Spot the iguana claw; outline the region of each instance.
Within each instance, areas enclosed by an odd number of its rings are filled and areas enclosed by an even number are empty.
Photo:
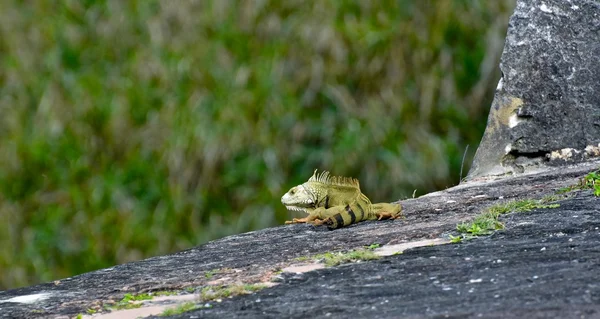
[[[309,217],[303,218],[297,219],[299,218],[295,218],[291,221],[285,221],[285,224],[306,223],[307,223],[315,225],[322,225],[324,222],[324,220],[320,219],[311,219],[309,215]]]
[[[401,217],[401,214],[397,214],[388,212],[380,212],[382,213],[377,213],[378,220],[387,219],[395,219]]]
[[[325,220],[317,219],[311,222],[308,222],[316,226],[323,225],[324,221]]]
[[[307,218],[309,217],[304,217],[306,218],[293,218],[293,220],[291,221],[285,221],[285,224],[289,224],[302,223],[306,223],[311,221]]]

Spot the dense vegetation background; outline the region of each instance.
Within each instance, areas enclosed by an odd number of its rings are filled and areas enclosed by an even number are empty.
[[[284,1],[186,1],[122,0],[23,1],[0,1],[0,290],[55,279],[103,267],[187,248],[226,235],[280,224],[291,216],[280,203],[280,197],[288,188],[307,179],[315,168],[360,178],[365,193],[377,201],[392,201],[455,185],[459,182],[462,154],[470,144],[463,177],[481,136],[499,73],[497,66],[514,1],[409,0],[399,1],[288,0]]]

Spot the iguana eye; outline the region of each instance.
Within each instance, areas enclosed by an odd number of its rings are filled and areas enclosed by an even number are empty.
[[[290,194],[293,194],[291,195],[295,194],[295,189],[291,189],[290,192]]]

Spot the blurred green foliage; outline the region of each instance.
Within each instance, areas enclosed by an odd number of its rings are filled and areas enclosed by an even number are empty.
[[[514,1],[409,0],[387,1],[304,0],[208,1],[34,0],[30,1],[0,1],[0,288],[9,288],[65,277],[103,267],[187,248],[226,235],[280,224],[291,216],[280,203],[280,196],[292,186],[306,180],[316,168],[359,178],[364,190],[374,201],[391,201],[448,187],[458,183],[462,156],[468,143],[472,155],[482,134],[499,72],[497,66]],[[463,176],[468,171],[469,154]]]

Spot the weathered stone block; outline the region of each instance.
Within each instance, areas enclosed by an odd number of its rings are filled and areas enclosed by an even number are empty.
[[[586,147],[597,146],[600,141],[600,2],[588,0],[519,0],[514,13],[510,20],[505,46],[500,65],[503,75],[498,85],[496,95],[491,108],[485,133],[477,152],[468,178],[521,172],[539,169],[551,165],[594,157],[593,152],[585,152]],[[570,147],[569,157],[551,156],[552,152]]]

